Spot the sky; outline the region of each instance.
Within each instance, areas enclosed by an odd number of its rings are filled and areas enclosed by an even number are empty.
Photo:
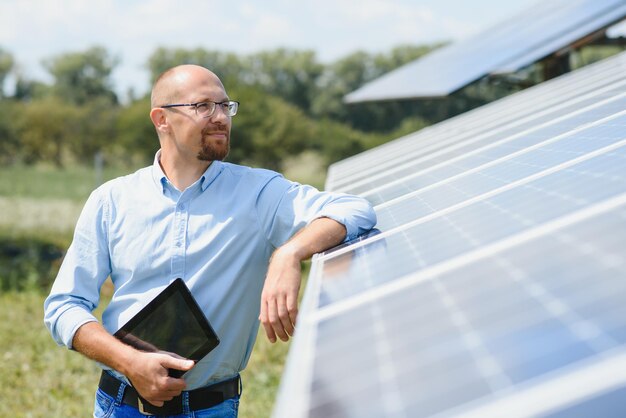
[[[427,44],[443,40],[454,41],[468,37],[526,9],[539,0],[303,0],[299,1],[277,0],[218,1],[210,0],[52,0],[0,0],[0,48],[10,51],[26,78],[49,82],[50,78],[40,64],[42,60],[64,53],[83,51],[93,46],[101,46],[121,61],[112,75],[117,93],[124,96],[130,87],[139,95],[149,90],[149,73],[145,67],[148,57],[159,47],[199,48],[246,54],[283,47],[301,50],[314,50],[320,62],[329,63],[358,50],[379,54],[401,44]]]

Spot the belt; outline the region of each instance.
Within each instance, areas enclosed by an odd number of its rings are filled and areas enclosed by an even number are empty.
[[[239,375],[234,378],[205,387],[193,390],[188,392],[189,398],[189,409],[192,411],[206,409],[219,404],[225,400],[240,395],[240,378]],[[175,397],[172,400],[164,402],[163,406],[159,407],[152,405],[139,396],[137,392],[132,386],[128,385],[125,389],[122,402],[125,404],[138,408],[141,413],[145,415],[178,415],[184,413],[183,407],[182,394]],[[113,398],[117,398],[120,386],[124,383],[103,370],[98,387],[104,392]]]

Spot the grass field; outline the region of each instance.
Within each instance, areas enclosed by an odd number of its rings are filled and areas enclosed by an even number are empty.
[[[93,409],[93,397],[99,375],[99,368],[91,361],[79,354],[56,346],[42,323],[45,292],[31,290],[20,292],[11,291],[0,294],[0,402],[0,417],[90,417]],[[37,237],[66,247],[69,243],[74,225],[84,202],[94,185],[94,175],[90,170],[82,168],[60,171],[55,168],[0,168],[0,238],[11,239]],[[289,344],[268,342],[264,334],[260,332],[247,369],[242,373],[244,389],[240,407],[240,416],[244,418],[268,417],[271,413]],[[124,170],[105,170],[105,179],[123,174]]]
[[[0,372],[0,417],[88,417],[93,413],[93,398],[100,371],[96,364],[77,353],[56,346],[42,323],[43,311],[42,306],[45,295],[33,291],[27,292],[11,292],[0,295]],[[288,344],[280,343],[272,345],[260,334],[247,369],[242,374],[244,385],[240,410],[240,417],[266,417],[270,415],[282,371]]]

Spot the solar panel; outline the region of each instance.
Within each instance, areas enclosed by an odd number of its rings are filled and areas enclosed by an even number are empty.
[[[420,157],[432,160],[440,155],[432,152],[436,149],[447,149],[452,141],[468,147],[478,148],[467,140],[471,139],[478,140],[487,135],[502,136],[508,131],[517,133],[524,124],[534,127],[560,115],[567,114],[571,108],[581,108],[581,102],[594,102],[597,95],[609,90],[619,89],[624,81],[619,71],[625,64],[618,56],[600,65],[592,65],[582,68],[574,78],[568,75],[543,83],[541,88],[530,88],[517,94],[458,116],[395,141],[340,162],[330,167],[326,185],[326,189],[340,189],[353,192],[354,188],[366,182],[373,182],[383,175],[393,175],[395,170],[400,169]]]
[[[445,96],[489,74],[513,73],[607,27],[620,21],[626,16],[626,0],[556,0],[539,2],[524,12],[470,38],[436,50],[369,83],[346,96],[346,102],[357,102]]]
[[[626,52],[341,162],[330,168],[328,184],[332,190],[357,192],[371,200],[379,217],[378,231],[357,241],[315,256],[275,410],[274,417],[567,417],[620,417],[626,409],[626,178]]]

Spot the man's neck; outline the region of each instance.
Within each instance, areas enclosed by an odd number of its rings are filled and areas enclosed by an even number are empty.
[[[159,161],[161,168],[170,182],[181,192],[198,180],[201,177],[212,162],[199,160],[194,164],[190,164],[182,162],[170,161],[162,155]]]

